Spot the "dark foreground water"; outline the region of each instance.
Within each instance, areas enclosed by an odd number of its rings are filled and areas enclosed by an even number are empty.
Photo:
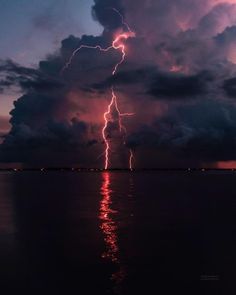
[[[236,294],[236,172],[191,172],[125,173],[118,172],[114,173],[36,172],[6,173],[0,173],[0,293],[4,295],[9,294],[127,294],[209,294]]]

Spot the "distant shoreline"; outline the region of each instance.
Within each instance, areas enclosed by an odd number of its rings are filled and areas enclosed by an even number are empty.
[[[49,172],[53,171],[68,172],[199,172],[220,171],[236,171],[236,167],[234,168],[224,168],[226,169],[218,168],[157,168],[149,169],[151,168],[135,169],[118,169],[120,168],[115,169],[111,169],[89,168],[74,168],[66,167],[54,168],[47,167],[43,168],[0,168],[0,172]]]

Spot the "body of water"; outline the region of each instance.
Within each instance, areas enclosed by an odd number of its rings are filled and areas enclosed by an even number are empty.
[[[126,295],[139,294],[228,294],[235,294],[236,264],[236,205],[235,172],[111,172],[93,173],[83,172],[1,172],[0,177],[0,291],[2,295],[22,293],[23,294],[122,294]]]

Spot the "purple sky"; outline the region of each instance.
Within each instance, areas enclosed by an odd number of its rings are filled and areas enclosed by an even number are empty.
[[[46,1],[32,0],[10,0],[1,0],[0,3],[0,59],[11,59],[24,66],[37,67],[39,61],[55,51],[59,48],[61,40],[71,34],[79,35],[86,34],[100,34],[102,31],[102,27],[92,19],[91,12],[92,0],[50,0]],[[13,100],[19,96],[18,89],[8,89],[4,94],[0,93],[0,116],[8,116],[11,109]]]

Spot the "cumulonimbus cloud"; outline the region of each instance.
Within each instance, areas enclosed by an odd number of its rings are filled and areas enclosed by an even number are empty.
[[[22,95],[17,99],[11,112],[11,121],[12,128],[1,146],[0,160],[29,163],[59,163],[62,158],[62,164],[73,163],[90,166],[102,166],[102,160],[99,156],[104,148],[101,136],[101,130],[104,110],[110,97],[109,88],[112,83],[117,90],[121,109],[128,109],[135,113],[127,126],[128,138],[127,145],[137,151],[137,158],[145,159],[145,149],[151,150],[156,159],[155,167],[161,159],[160,151],[165,151],[167,161],[176,157],[186,166],[190,162],[200,166],[202,162],[213,162],[235,159],[236,141],[235,83],[236,75],[236,57],[234,53],[236,17],[235,19],[236,1],[190,0],[158,0],[132,1],[96,0],[92,9],[93,18],[104,26],[104,30],[101,36],[70,36],[63,41],[60,49],[40,62],[37,68],[32,69],[20,66],[11,61],[1,61],[0,66],[1,77],[0,84],[0,91],[8,87],[19,86],[22,90]],[[61,70],[75,49],[83,44],[91,46],[99,45],[106,48],[111,42],[113,37],[123,26],[121,17],[111,7],[115,8],[122,13],[132,28],[136,29],[136,38],[127,41],[127,59],[114,77],[111,76],[111,70],[120,57],[116,50],[106,53],[84,48],[74,57],[71,65],[61,75]],[[137,163],[145,167],[145,161],[137,159]]]

